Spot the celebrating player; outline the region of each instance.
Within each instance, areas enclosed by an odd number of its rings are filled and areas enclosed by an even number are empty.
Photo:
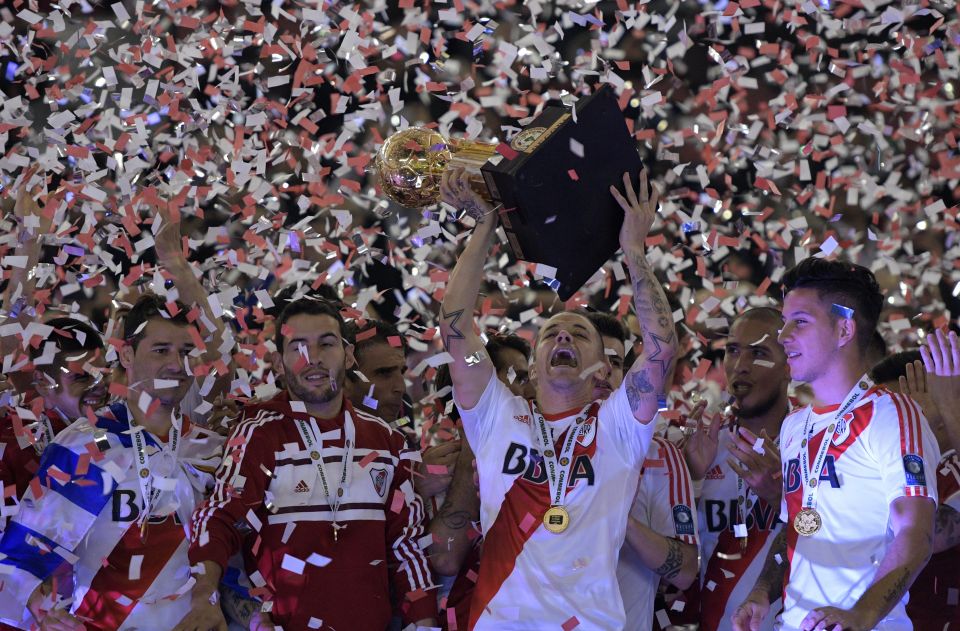
[[[810,384],[815,401],[787,417],[781,431],[783,494],[780,517],[786,524],[771,546],[766,563],[751,594],[734,614],[734,628],[757,630],[782,586],[785,606],[780,622],[785,630],[839,629],[857,631],[876,629],[912,629],[903,601],[908,589],[930,555],[936,506],[935,467],[940,458],[937,444],[917,404],[908,397],[874,386],[868,375],[866,353],[884,302],[873,274],[861,266],[810,257],[785,274],[784,327],[779,338],[784,347],[793,379]]]
[[[612,186],[611,192],[627,213],[619,236],[633,280],[635,306],[644,330],[644,352],[621,385],[605,402],[593,401],[594,373],[609,370],[600,334],[582,314],[564,313],[551,317],[537,335],[533,361],[536,401],[529,402],[515,395],[499,381],[474,329],[473,312],[496,223],[491,207],[473,192],[462,169],[444,175],[443,199],[455,207],[469,209],[478,225],[450,278],[441,309],[441,334],[452,359],[450,370],[466,436],[477,457],[480,479],[481,521],[485,539],[481,568],[470,612],[472,629],[537,629],[563,626],[590,629],[623,629],[624,610],[616,580],[616,554],[623,542],[632,495],[624,489],[636,489],[640,470],[652,436],[653,423],[677,349],[672,318],[663,292],[645,257],[644,241],[655,218],[658,195],[648,187],[646,173],[641,173],[639,199],[625,173],[625,197]]]
[[[789,408],[788,393],[790,374],[783,348],[776,340],[783,321],[780,312],[770,308],[754,308],[743,313],[734,320],[727,338],[723,363],[728,389],[734,400],[732,418],[714,420],[707,428],[701,420],[703,405],[697,411],[698,428],[683,447],[693,477],[702,487],[697,499],[704,562],[700,590],[700,628],[704,631],[730,630],[732,612],[749,594],[759,574],[771,544],[782,527],[778,515],[781,496],[780,461],[776,441]],[[776,604],[759,629],[772,631],[776,611],[780,607]]]
[[[392,616],[391,587],[403,604],[399,607],[405,621],[433,626],[437,612],[431,573],[418,542],[423,533],[423,506],[411,483],[410,466],[415,453],[406,449],[403,436],[382,420],[355,409],[344,395],[345,373],[355,365],[351,346],[344,340],[345,324],[336,304],[306,296],[288,304],[278,318],[274,364],[282,373],[286,391],[263,403],[246,407],[233,433],[210,500],[196,511],[190,558],[198,572],[191,613],[176,627],[177,631],[205,631],[225,625],[219,607],[211,600],[229,558],[240,549],[246,533],[254,532],[248,552],[256,566],[250,577],[263,599],[269,602],[261,623],[295,629],[327,627],[363,631],[384,630]]]

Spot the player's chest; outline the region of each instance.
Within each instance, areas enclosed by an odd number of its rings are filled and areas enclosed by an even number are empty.
[[[333,504],[338,499],[342,502],[382,505],[387,499],[400,460],[387,449],[376,449],[356,447],[346,450],[343,445],[326,444],[321,448],[308,449],[299,443],[289,443],[282,446],[281,450],[274,453],[275,463],[267,490],[277,507]]]
[[[554,462],[555,471],[563,472],[562,478],[569,489],[591,488],[606,480],[628,473],[630,468],[611,447],[609,439],[601,425],[595,421],[583,425],[569,424],[550,433],[548,441],[537,440],[534,431],[536,427],[518,423],[499,435],[487,464],[504,483],[540,486],[548,486],[550,482],[550,459]],[[569,432],[575,433],[571,439]]]

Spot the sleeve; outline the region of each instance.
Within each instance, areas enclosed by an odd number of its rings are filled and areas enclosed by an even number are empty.
[[[792,435],[792,425],[793,419],[797,417],[797,413],[795,412],[788,415],[782,423],[780,433],[781,474],[782,486],[781,499],[779,517],[780,521],[785,524],[789,522],[789,512],[787,492],[786,488],[787,484],[790,479],[789,475],[791,463],[795,461],[796,454],[800,452],[791,439]]]
[[[936,476],[940,455],[936,440],[918,404],[912,398],[899,394],[878,398],[875,411],[869,425],[869,444],[881,474],[888,504],[899,497],[928,497],[937,502]]]
[[[394,560],[392,583],[394,594],[403,595],[401,608],[404,625],[428,618],[437,618],[437,600],[435,592],[429,591],[436,588],[426,556],[419,543],[424,536],[424,505],[419,495],[415,493],[411,476],[411,464],[420,454],[406,448],[403,436],[394,430],[391,437],[394,444],[395,453],[399,453],[400,465],[396,468],[388,497],[390,505],[386,507],[387,547],[386,558]]]
[[[110,499],[115,480],[112,475],[92,461],[92,453],[86,449],[86,435],[65,433],[47,447],[43,454],[37,476],[32,480],[16,515],[7,526],[0,541],[0,571],[4,579],[0,594],[0,618],[17,624],[22,616],[29,595],[64,562],[72,565],[76,560],[74,552],[90,531]]]
[[[495,371],[491,371],[490,379],[487,384],[480,399],[474,407],[469,409],[457,405],[468,442],[475,453],[479,453],[494,427],[498,424],[498,411],[504,406],[506,402],[515,396],[499,379]]]
[[[642,489],[637,500],[646,503],[641,519],[653,530],[662,536],[675,538],[687,544],[698,545],[696,512],[694,506],[692,481],[679,449],[675,445],[664,440],[653,440],[647,455],[647,462],[656,466],[645,470],[641,480]]]
[[[659,414],[647,423],[642,423],[635,418],[629,404],[626,393],[625,381],[601,405],[599,414],[602,422],[612,424],[615,438],[614,445],[629,461],[635,462],[639,465],[643,460],[652,441],[655,428],[660,421]]]
[[[938,470],[938,481],[937,485],[939,502],[956,510],[960,511],[960,454],[952,450],[948,453],[943,455]]]
[[[225,573],[230,557],[241,548],[242,536],[235,525],[245,520],[254,530],[259,532],[261,525],[256,513],[263,503],[275,462],[274,452],[260,416],[250,418],[245,414],[232,433],[225,446],[223,459],[216,473],[214,487],[210,497],[197,508],[193,516],[191,531],[191,543],[188,555],[191,566],[208,560],[217,563]]]

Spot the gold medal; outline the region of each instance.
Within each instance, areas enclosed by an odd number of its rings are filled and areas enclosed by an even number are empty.
[[[320,454],[319,452],[314,450],[310,452],[310,455],[311,459],[315,461],[320,459]]]
[[[546,512],[543,517],[544,526],[551,532],[557,534],[564,532],[570,526],[570,517],[568,512],[561,506],[551,506]]]
[[[822,526],[822,519],[818,512],[813,508],[807,507],[802,509],[796,514],[793,522],[794,528],[799,535],[806,536],[811,536],[820,530]]]

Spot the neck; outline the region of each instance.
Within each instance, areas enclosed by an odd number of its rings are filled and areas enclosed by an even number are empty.
[[[133,422],[143,427],[157,438],[166,439],[172,426],[173,415],[176,411],[162,404],[161,404],[149,415],[142,412],[139,407],[138,402],[127,398],[127,407],[132,417]]]
[[[328,402],[322,403],[311,403],[303,402],[306,410],[306,413],[313,417],[327,419],[335,417],[340,413],[344,400],[342,392],[338,392],[336,396]]]
[[[842,403],[844,399],[863,374],[867,371],[867,367],[861,357],[858,355],[846,358],[840,358],[829,371],[810,384],[814,393],[814,406],[823,407]]]
[[[581,408],[592,401],[592,386],[586,389],[582,388],[568,389],[549,384],[537,388],[536,400],[538,409],[545,414],[555,414]]]
[[[778,436],[783,421],[789,410],[789,403],[787,395],[785,391],[779,399],[764,413],[750,417],[738,416],[738,421],[741,426],[749,430],[758,437],[765,429],[767,437],[774,438]]]

